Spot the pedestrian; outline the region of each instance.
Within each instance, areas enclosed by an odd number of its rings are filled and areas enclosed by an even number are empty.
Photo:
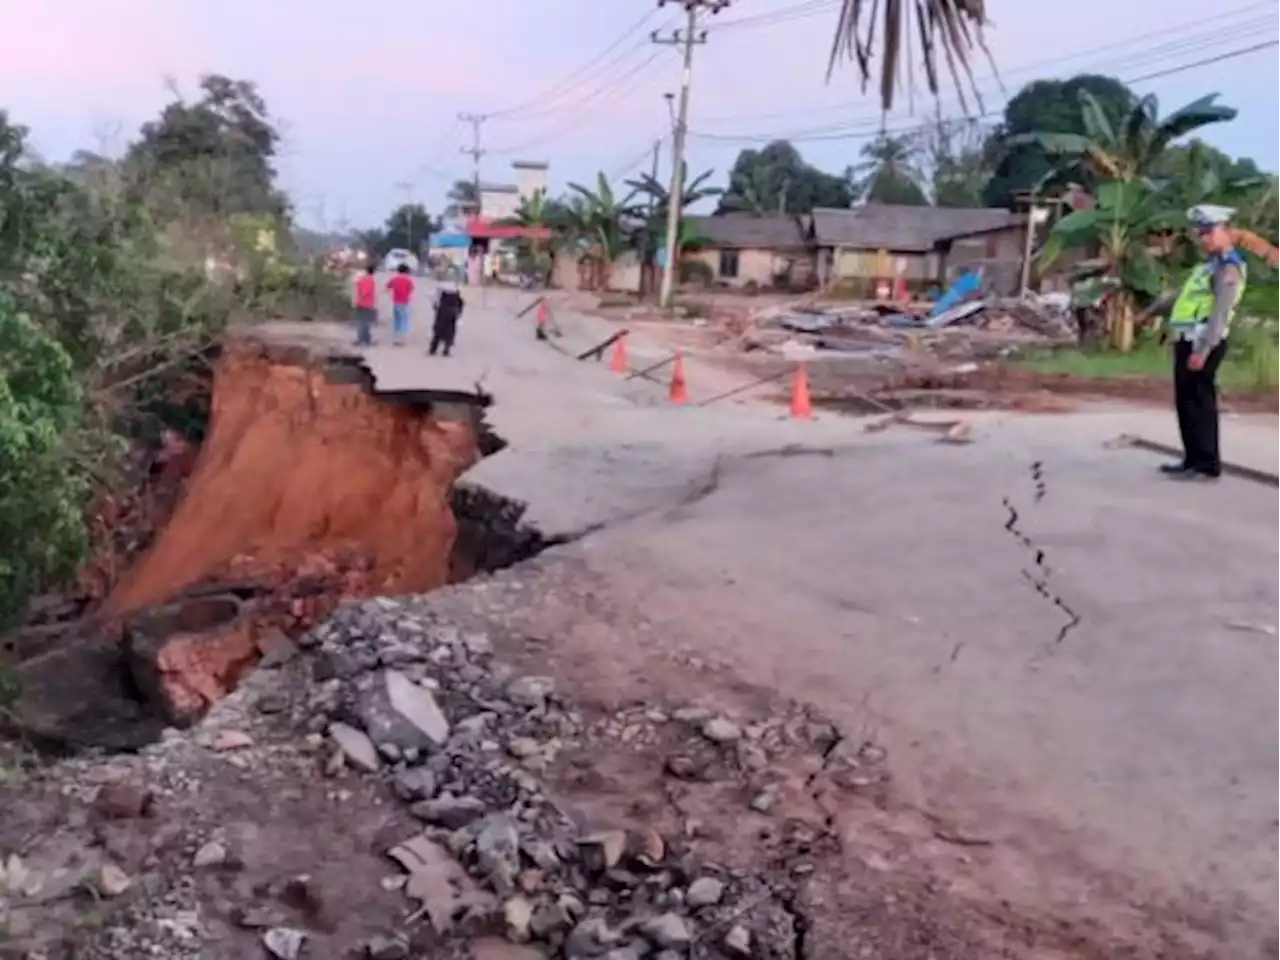
[[[1196,240],[1207,258],[1194,269],[1182,287],[1168,317],[1167,332],[1174,341],[1174,384],[1176,409],[1184,453],[1182,462],[1162,465],[1161,470],[1172,478],[1207,481],[1221,476],[1216,375],[1226,353],[1229,327],[1246,285],[1247,270],[1243,255],[1236,249],[1229,223],[1234,209],[1203,204],[1187,212]]]
[[[438,349],[443,348],[443,356],[448,357],[455,341],[458,321],[464,306],[464,301],[455,284],[447,281],[441,283],[436,297],[433,330],[429,351],[429,355],[436,355]]]
[[[410,267],[402,262],[396,269],[395,273],[388,281],[386,285],[392,296],[393,312],[393,343],[398,346],[403,345],[408,333],[410,317],[410,307],[415,285],[410,273]]]
[[[356,344],[360,346],[368,346],[373,344],[371,333],[373,325],[377,322],[375,273],[376,265],[371,261],[364,267],[364,271],[358,275],[355,282],[354,299],[355,318],[357,331],[356,336]]]

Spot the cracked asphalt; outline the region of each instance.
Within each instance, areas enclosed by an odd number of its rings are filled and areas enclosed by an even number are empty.
[[[709,407],[670,408],[655,385],[611,377],[603,364],[579,363],[533,339],[530,324],[513,316],[529,299],[493,291],[469,298],[454,359],[426,358],[420,343],[365,352],[380,391],[482,382],[496,399],[487,419],[511,445],[471,470],[466,480],[529,503],[528,519],[546,535],[578,538],[544,553],[521,575],[546,587],[523,595],[522,623],[556,622],[556,657],[596,659],[619,697],[642,695],[677,655],[715,662],[735,683],[816,705],[852,736],[867,736],[887,745],[901,802],[979,835],[990,849],[949,877],[955,890],[999,896],[1041,914],[1132,927],[1182,923],[1215,956],[1251,956],[1274,950],[1277,915],[1277,500],[1274,489],[1230,478],[1213,487],[1172,484],[1159,477],[1151,454],[1103,447],[1138,418],[1156,424],[1173,413],[1102,408],[1066,415],[974,414],[975,443],[954,447],[907,428],[864,434],[857,419],[833,416],[797,424],[756,399]],[[607,323],[562,315],[566,343],[577,351],[609,335]],[[724,388],[726,373],[686,360],[694,401]],[[584,598],[568,604],[556,584],[584,584],[615,613],[601,625]],[[423,308],[413,337],[430,335]]]

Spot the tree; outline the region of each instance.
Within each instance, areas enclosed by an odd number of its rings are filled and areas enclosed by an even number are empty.
[[[444,214],[446,218],[455,219],[461,215],[465,208],[470,208],[471,212],[477,212],[479,208],[479,198],[475,180],[456,180],[452,185],[446,195],[448,202]]]
[[[397,207],[387,219],[384,230],[387,242],[393,248],[407,249],[416,255],[437,226],[423,205],[419,203],[408,203]]]
[[[211,214],[258,213],[286,218],[290,209],[285,195],[276,189],[274,163],[281,137],[254,83],[213,74],[200,78],[200,98],[189,104],[178,96],[163,108],[159,119],[143,124],[138,138],[127,150],[125,163],[140,193],[162,185],[172,194],[174,205],[189,205]]]
[[[976,123],[968,121],[952,121],[941,120],[922,131],[919,142],[926,179],[929,183],[932,202],[936,207],[983,207],[983,192],[990,175],[985,133]]]
[[[915,3],[886,2],[882,5],[874,0],[842,0],[828,65],[828,78],[841,60],[853,60],[859,72],[864,93],[872,75],[871,63],[879,57],[878,85],[881,108],[886,111],[892,108],[896,92],[902,87],[914,85],[914,66],[910,54],[906,59],[907,70],[902,71],[902,52],[916,39],[919,44],[919,62],[923,70],[928,90],[936,96],[940,88],[937,58],[941,52],[953,83],[967,109],[964,80],[973,88],[971,57],[974,46],[986,53],[981,31],[986,22],[984,0],[919,0]]]
[[[1043,185],[1058,165],[1050,151],[1034,138],[1026,140],[1026,135],[1033,133],[1085,134],[1085,118],[1079,104],[1081,90],[1090,93],[1099,105],[1104,116],[1112,126],[1121,124],[1137,102],[1135,94],[1115,78],[1096,75],[1080,75],[1064,81],[1036,80],[1021,89],[1006,105],[1002,120],[988,141],[987,149],[993,172],[984,189],[984,202],[986,206],[1013,208],[1018,195]],[[1097,186],[1096,178],[1084,177],[1081,184],[1086,190]]]
[[[554,265],[556,237],[562,235],[571,227],[569,208],[562,201],[549,197],[545,190],[538,189],[531,195],[522,199],[514,215],[503,220],[505,224],[535,230],[546,230],[549,238],[521,238],[516,241],[518,259],[526,261],[523,267],[531,270],[549,284]]]
[[[759,215],[769,213],[808,214],[816,207],[844,209],[852,205],[853,195],[849,184],[844,178],[826,173],[806,163],[793,145],[781,140],[770,143],[761,150],[748,149],[740,152],[730,172],[728,185],[721,196],[716,213],[745,212]]]
[[[922,176],[918,164],[919,148],[915,141],[906,136],[883,135],[861,147],[863,162],[854,168],[855,194],[864,202],[925,206],[930,202],[921,185]]]
[[[594,262],[596,270],[596,284],[602,289],[608,289],[614,262],[630,246],[634,217],[633,202],[636,195],[634,191],[619,199],[602,171],[598,175],[595,191],[574,182],[568,186],[575,196],[570,205],[568,220],[568,234],[583,244],[587,255]]]

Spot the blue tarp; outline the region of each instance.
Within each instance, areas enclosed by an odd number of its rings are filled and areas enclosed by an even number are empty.
[[[969,270],[956,279],[950,288],[937,300],[928,314],[929,317],[934,317],[945,312],[979,291],[981,287],[982,277],[979,270]]]
[[[446,233],[431,234],[428,239],[429,248],[445,249],[470,247],[471,238],[465,233],[452,232]]]

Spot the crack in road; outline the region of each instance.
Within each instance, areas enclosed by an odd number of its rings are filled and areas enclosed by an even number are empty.
[[[1066,619],[1058,631],[1053,642],[1055,646],[1061,644],[1071,632],[1082,623],[1082,617],[1056,592],[1050,586],[1052,569],[1047,562],[1045,550],[1020,527],[1021,515],[1007,495],[1001,502],[1008,513],[1004,530],[1032,555],[1032,564],[1020,572],[1038,594],[1062,613]],[[1040,503],[1047,494],[1047,485],[1042,462],[1036,461],[1031,464],[1030,471],[1034,489],[1034,502]]]

